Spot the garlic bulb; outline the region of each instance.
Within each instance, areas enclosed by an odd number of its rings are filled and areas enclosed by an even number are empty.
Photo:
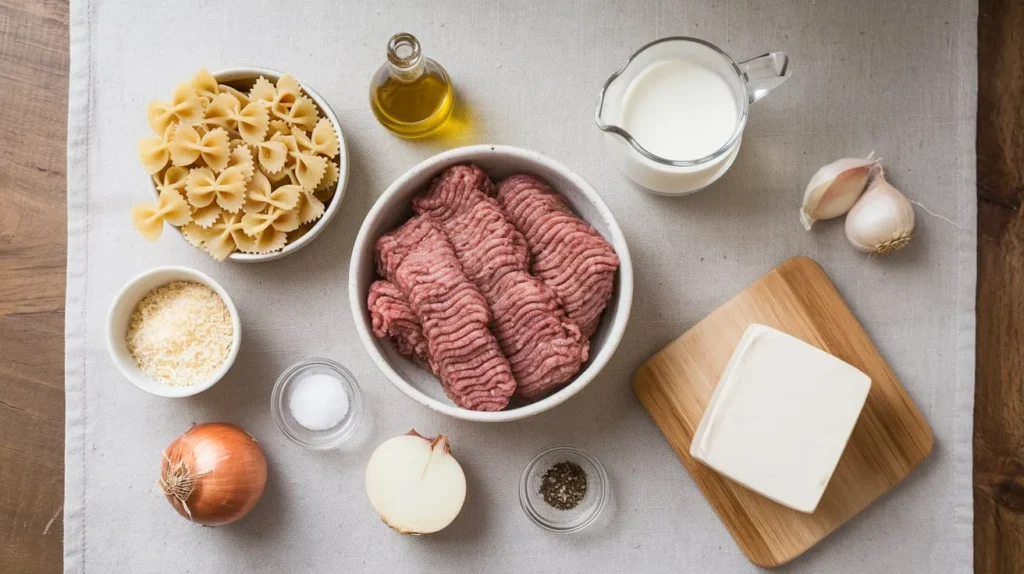
[[[872,173],[879,164],[880,159],[873,159],[873,153],[866,158],[843,158],[822,167],[816,172],[807,185],[800,214],[801,220],[806,230],[810,230],[814,222],[820,219],[831,219],[842,215],[849,211],[863,192]]]
[[[915,223],[915,213],[910,200],[884,179],[884,172],[880,169],[868,188],[849,212],[845,224],[846,237],[857,250],[874,255],[884,255],[905,247],[911,239]]]
[[[433,439],[426,439],[413,431],[405,435],[393,438],[380,445],[371,456],[366,471],[366,490],[373,507],[388,526],[402,534],[424,534],[436,532],[448,526],[460,512],[466,495],[466,482],[462,468],[451,454],[447,436],[439,435]]]

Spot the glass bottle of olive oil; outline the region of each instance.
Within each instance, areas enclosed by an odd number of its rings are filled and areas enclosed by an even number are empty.
[[[451,82],[444,68],[435,61],[422,55],[420,44],[412,34],[400,33],[391,37],[387,47],[387,62],[378,69],[371,82],[369,95],[371,108],[379,122],[394,133],[404,138],[415,138],[428,135],[441,128],[451,114],[454,104],[454,95]]]

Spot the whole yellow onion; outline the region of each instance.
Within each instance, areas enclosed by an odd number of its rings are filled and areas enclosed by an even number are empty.
[[[235,522],[251,511],[263,493],[267,477],[267,465],[265,457],[255,438],[237,426],[227,423],[206,423],[193,426],[164,449],[159,484],[164,494],[177,512],[191,521],[206,526],[219,526]]]

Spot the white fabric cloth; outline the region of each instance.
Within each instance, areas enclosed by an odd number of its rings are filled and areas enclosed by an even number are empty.
[[[631,392],[631,374],[650,355],[788,256],[807,255],[822,263],[934,429],[937,446],[914,475],[783,571],[806,572],[963,572],[972,565],[971,441],[974,381],[976,6],[971,0],[920,2],[593,1],[517,3],[433,2],[248,2],[73,0],[72,5],[68,164],[65,571],[72,572],[370,571],[735,572],[754,571]],[[636,291],[631,321],[613,361],[582,394],[547,414],[513,424],[485,425],[449,420],[408,400],[377,371],[357,340],[345,290],[349,256],[360,221],[386,186],[419,160],[455,145],[484,142],[529,147],[561,161],[595,185],[627,235],[635,267]],[[142,241],[129,222],[129,206],[152,197],[146,175],[136,160],[136,139],[148,134],[144,108],[201,67],[211,69],[255,64],[291,72],[326,97],[339,117],[349,143],[352,171],[341,213],[311,246],[281,261],[262,265],[218,264],[168,231],[157,245]],[[742,148],[732,170],[710,190],[688,198],[660,198],[635,189],[608,162],[593,117],[598,88],[637,46],[669,34],[710,39],[740,60],[774,49],[790,53],[793,79],[753,107]],[[144,394],[119,376],[105,348],[105,319],[113,295],[129,278],[159,264],[188,264],[210,274],[231,293],[242,315],[244,345],[233,371],[213,389],[190,399],[164,399]],[[267,492],[252,514],[230,528],[200,528],[181,519],[153,489],[161,450],[193,422],[236,422],[260,439],[271,465]],[[414,427],[424,434],[447,432],[469,478],[469,493],[463,513],[449,529],[432,537],[401,537],[379,523],[363,492],[363,466],[376,443]],[[891,182],[949,222],[918,208],[917,234],[908,249],[888,259],[867,259],[847,245],[840,222],[821,222],[811,234],[802,230],[797,213],[804,185],[820,164],[873,150],[884,158]],[[449,141],[408,142],[395,138],[375,122],[367,103],[367,87],[391,33],[412,31],[454,78],[466,130]],[[340,452],[303,452],[276,429],[268,402],[275,377],[288,365],[308,356],[326,356],[347,365],[363,386],[369,416],[361,439]],[[530,455],[554,443],[580,444],[605,462],[613,496],[600,521],[576,535],[553,535],[534,526],[519,508],[516,483]]]

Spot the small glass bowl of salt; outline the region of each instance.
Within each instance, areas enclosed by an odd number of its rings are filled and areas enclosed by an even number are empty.
[[[272,391],[271,408],[273,416],[280,430],[291,440],[302,447],[313,450],[326,450],[338,447],[353,435],[360,421],[362,410],[361,390],[355,378],[345,367],[329,359],[310,358],[293,365],[284,371],[278,379]]]

